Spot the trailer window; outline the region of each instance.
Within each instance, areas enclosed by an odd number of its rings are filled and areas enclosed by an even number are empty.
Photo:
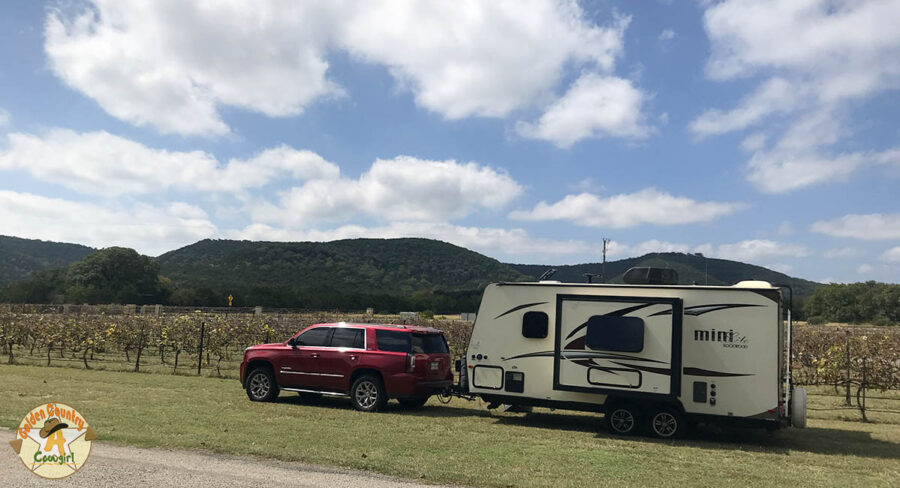
[[[522,324],[522,335],[527,338],[536,338],[540,339],[548,337],[548,315],[543,312],[532,311],[524,313]]]
[[[643,350],[644,334],[644,321],[638,317],[623,317],[594,315],[588,321],[586,339],[586,346],[591,349],[626,352],[639,352]]]
[[[410,333],[406,332],[401,332],[386,330],[376,330],[376,340],[379,350],[385,351],[409,353],[411,350],[411,346]]]

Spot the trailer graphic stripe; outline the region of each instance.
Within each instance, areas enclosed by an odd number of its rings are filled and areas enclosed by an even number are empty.
[[[571,360],[578,359],[615,359],[645,362],[650,362],[662,364],[669,364],[663,361],[617,354],[595,352],[580,350],[564,350],[561,354],[562,358]],[[538,357],[554,357],[554,351],[541,351],[537,352],[528,353],[506,358],[500,358],[504,361],[523,358]]]
[[[603,316],[608,316],[621,317],[626,315],[630,313],[641,309],[650,306],[659,304],[654,302],[652,303],[644,303],[637,305],[628,307],[621,309],[602,315]],[[587,327],[588,323],[589,322],[585,322],[574,329],[565,337],[568,339],[581,330]]]
[[[667,376],[671,376],[671,369],[663,368],[659,368],[641,365],[635,365],[627,364],[615,361],[610,361],[613,363],[625,367],[659,374]]]
[[[697,316],[716,311],[735,308],[752,307],[758,307],[762,305],[746,304],[709,304],[707,305],[702,305],[687,307],[685,308],[683,313],[686,315]],[[650,317],[665,315],[669,315],[673,312],[670,310],[665,310],[650,315]]]
[[[549,303],[545,301],[546,302],[538,302],[520,305],[513,308],[495,317],[495,319],[499,319],[501,317],[516,311],[534,306]]]
[[[714,371],[697,368],[690,367],[686,367],[682,370],[685,375],[702,376],[727,377],[731,377],[752,376],[753,374],[730,373],[724,372]]]

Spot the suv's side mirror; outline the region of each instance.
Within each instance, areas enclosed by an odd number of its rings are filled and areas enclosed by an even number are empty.
[[[298,344],[299,340],[298,338],[292,338],[288,341],[288,345],[292,347],[292,348],[296,348]]]

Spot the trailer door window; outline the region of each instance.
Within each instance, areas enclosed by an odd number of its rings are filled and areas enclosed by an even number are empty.
[[[598,350],[626,352],[639,352],[643,350],[644,334],[644,320],[638,317],[626,317],[595,315],[588,320],[586,339],[587,348]]]
[[[542,339],[547,337],[548,333],[548,315],[543,312],[531,311],[533,312],[526,312],[523,317],[522,328],[522,335],[526,338],[533,338]]]

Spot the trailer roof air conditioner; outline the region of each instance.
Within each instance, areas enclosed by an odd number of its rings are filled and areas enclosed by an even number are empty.
[[[678,274],[674,269],[668,268],[642,267],[635,267],[628,270],[625,274],[623,278],[624,283],[628,284],[645,285],[673,285],[678,284]]]

